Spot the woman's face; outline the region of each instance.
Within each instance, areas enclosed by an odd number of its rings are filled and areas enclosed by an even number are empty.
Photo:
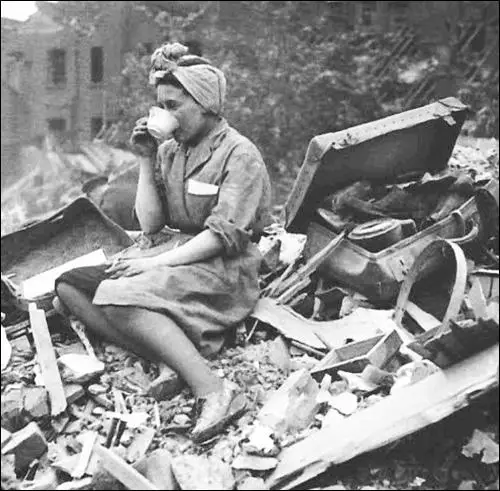
[[[157,87],[157,101],[159,106],[169,111],[179,121],[179,126],[173,133],[174,138],[179,142],[184,143],[195,142],[204,133],[207,121],[206,112],[196,101],[181,88],[167,84],[159,84]]]

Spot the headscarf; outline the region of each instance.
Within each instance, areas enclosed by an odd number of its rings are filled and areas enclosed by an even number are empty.
[[[149,82],[156,87],[168,74],[172,74],[192,97],[205,109],[217,115],[222,112],[226,93],[226,80],[222,71],[212,66],[207,59],[197,56],[188,54],[188,48],[180,43],[166,44],[155,50],[151,57],[151,64]]]

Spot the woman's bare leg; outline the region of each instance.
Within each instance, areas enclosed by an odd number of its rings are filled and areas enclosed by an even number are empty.
[[[107,307],[107,315],[102,308],[93,304],[88,296],[76,288],[61,281],[57,286],[56,291],[60,299],[76,318],[82,322],[93,332],[106,338],[112,342],[132,351],[149,360],[161,361],[177,372],[190,387],[196,397],[203,397],[210,393],[220,391],[222,386],[222,380],[212,372],[204,359],[190,340],[180,328],[168,317],[159,313],[136,307],[114,307],[116,313],[122,313],[126,315],[117,315],[115,320]]]
[[[100,336],[110,342],[144,358],[153,361],[160,361],[158,360],[152,360],[152,354],[147,352],[140,346],[132,341],[129,337],[116,330],[103,311],[93,304],[88,296],[71,285],[61,282],[56,288],[56,292],[60,300],[71,313],[95,334]]]

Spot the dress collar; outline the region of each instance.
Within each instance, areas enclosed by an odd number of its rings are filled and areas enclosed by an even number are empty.
[[[207,162],[209,161],[213,153],[219,146],[229,130],[228,122],[222,117],[219,122],[212,129],[197,145],[191,147],[184,144],[180,144],[180,150],[185,153],[186,161],[186,165],[184,177],[185,180],[191,176]]]

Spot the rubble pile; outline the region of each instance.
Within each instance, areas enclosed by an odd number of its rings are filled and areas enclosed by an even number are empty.
[[[44,215],[64,206],[83,194],[82,189],[84,184],[91,179],[102,178],[112,173],[115,169],[129,166],[137,158],[131,152],[109,146],[104,141],[96,140],[91,143],[82,144],[78,152],[67,153],[54,141],[48,137],[41,148],[30,146],[22,149],[19,159],[16,165],[25,170],[23,177],[2,191],[2,219],[1,230],[4,235],[25,226]]]
[[[479,213],[473,214],[463,233],[476,226],[479,234],[472,246],[434,237],[424,247],[398,284],[398,294],[389,305],[323,274],[322,266],[357,227],[379,216],[413,221],[408,228],[410,237],[441,221],[469,200],[477,199],[477,191],[498,178],[498,146],[486,152],[458,143],[443,174],[427,174],[378,189],[371,183],[357,182],[330,196],[318,207],[330,213],[322,217],[338,232],[325,248],[306,256],[307,237],[286,232],[279,226],[271,227],[259,245],[265,258],[260,276],[261,297],[255,310],[217,358],[208,362],[217,374],[241,386],[249,402],[249,409],[242,417],[209,441],[196,445],[189,436],[194,422],[194,397],[174,371],[139,358],[114,345],[87,337],[85,326],[34,303],[27,307],[14,278],[2,277],[2,311],[11,308],[9,324],[2,320],[2,489],[275,489],[296,487],[335,466],[407,436],[467,406],[473,398],[498,386],[498,329],[499,319],[498,230]],[[404,215],[380,206],[380,200],[397,193],[423,190],[436,189],[434,203],[419,196],[411,216],[406,205]],[[498,463],[498,444],[487,435],[476,434],[464,452],[471,457],[483,451],[488,465]],[[21,321],[11,311],[21,307],[29,314]],[[444,197],[461,196],[451,204]]]

